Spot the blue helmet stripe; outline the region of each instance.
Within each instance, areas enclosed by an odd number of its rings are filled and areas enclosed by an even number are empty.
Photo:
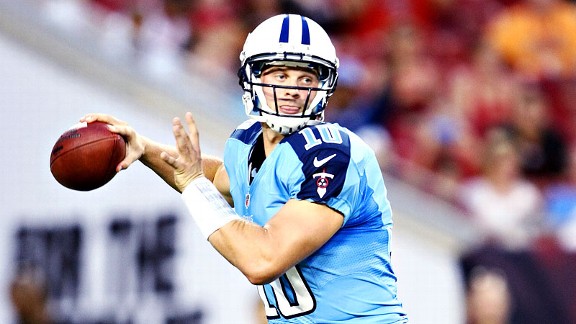
[[[302,36],[301,43],[304,45],[310,45],[310,34],[308,24],[305,18],[303,17],[301,17],[302,23]]]
[[[288,43],[289,39],[289,17],[287,14],[284,19],[282,24],[281,31],[280,35],[279,42],[284,43]]]

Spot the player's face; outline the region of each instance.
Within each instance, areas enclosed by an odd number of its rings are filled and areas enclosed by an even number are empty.
[[[268,106],[274,109],[278,109],[278,112],[283,115],[290,115],[302,113],[305,109],[304,105],[311,102],[316,94],[316,91],[311,91],[309,96],[309,91],[305,89],[298,89],[263,87],[263,90]],[[262,83],[281,86],[315,88],[319,86],[318,76],[313,70],[301,68],[280,67],[270,67],[263,72],[261,78]]]

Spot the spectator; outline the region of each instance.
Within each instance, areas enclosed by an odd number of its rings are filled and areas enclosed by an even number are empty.
[[[572,253],[576,252],[576,147],[573,147],[569,154],[568,164],[562,180],[551,183],[544,190],[544,194],[547,219],[549,225],[556,236],[563,249]]]
[[[9,290],[11,301],[17,318],[17,322],[21,324],[47,324],[52,323],[47,306],[47,288],[36,272],[31,269],[22,269],[21,272],[17,273],[11,282]]]
[[[555,80],[546,80],[540,83],[544,92],[546,93],[550,105],[551,113],[551,118],[554,128],[562,134],[571,144],[576,142],[576,105],[573,103],[576,103],[576,74],[573,79]]]
[[[477,266],[469,275],[466,293],[466,324],[481,324],[485,323],[494,324],[506,324],[510,321],[512,305],[510,288],[504,275],[499,271],[491,269],[486,269],[481,266]]]
[[[329,104],[331,108],[326,114],[326,119],[331,122],[336,122],[354,131],[365,125],[373,122],[374,109],[369,99],[362,93],[366,78],[367,70],[363,63],[359,60],[352,57],[343,57],[340,62],[338,85],[338,90],[331,96]]]
[[[467,64],[472,52],[484,26],[502,7],[498,0],[409,0],[415,20],[428,32],[426,41],[428,50],[438,59],[438,63],[445,68],[449,68],[457,64]]]
[[[433,167],[440,150],[439,142],[430,134],[431,130],[424,119],[425,113],[437,95],[440,76],[432,57],[426,51],[423,40],[423,36],[417,26],[408,22],[404,22],[394,26],[390,33],[390,53],[387,59],[390,78],[379,102],[381,106],[378,113],[378,118],[390,132],[393,142],[393,149],[399,157],[408,161],[416,167],[430,171]]]
[[[180,69],[186,44],[191,34],[189,19],[190,11],[192,7],[192,0],[162,0],[157,9],[150,9],[143,14],[142,21],[138,26],[136,38],[136,46],[141,52],[143,60],[143,67],[152,73],[158,76],[163,76]]]
[[[340,62],[338,85],[338,90],[331,96],[329,104],[330,109],[326,113],[326,120],[330,122],[337,123],[357,133],[374,150],[382,168],[385,168],[392,159],[390,148],[390,137],[388,131],[381,125],[375,121],[375,107],[369,95],[363,92],[367,77],[366,68],[361,61],[350,57],[343,57]]]
[[[529,250],[511,251],[496,245],[485,245],[477,248],[464,254],[460,260],[460,264],[465,285],[467,301],[467,324],[531,324],[554,323],[575,323],[570,316],[569,304],[570,299],[566,299],[555,284],[558,275],[549,271],[537,254]]]
[[[243,20],[247,30],[251,30],[257,26],[262,21],[266,18],[279,14],[283,12],[298,13],[298,9],[289,3],[292,1],[282,0],[284,1],[256,0],[236,0],[233,5],[235,16]]]
[[[506,127],[509,134],[515,142],[520,154],[520,164],[523,175],[538,185],[543,185],[548,182],[558,179],[565,169],[567,158],[567,143],[560,133],[550,124],[549,105],[546,96],[537,85],[527,84],[522,87],[514,111],[513,117]]]
[[[576,73],[576,11],[576,4],[562,0],[525,0],[504,9],[494,20],[489,23],[486,34],[487,41],[494,46],[507,64],[527,78],[534,80],[539,80],[545,78],[564,78],[573,77]]]
[[[427,111],[422,117],[422,126],[425,131],[418,132],[419,140],[414,143],[418,144],[416,150],[424,156],[429,158],[428,171],[432,171],[435,175],[430,179],[425,179],[425,188],[443,199],[453,201],[461,181],[470,177],[477,175],[479,170],[478,153],[481,143],[478,137],[472,131],[466,121],[461,115],[461,108],[455,105],[444,95],[439,95],[430,106]],[[425,147],[437,147],[434,151],[426,150]],[[427,142],[433,144],[428,146],[419,144]]]
[[[226,1],[202,1],[196,5],[192,14],[192,22],[193,36],[189,44],[189,50],[191,54],[187,58],[187,65],[192,73],[199,73],[214,79],[225,78],[230,77],[231,73],[235,73],[237,69],[238,54],[241,50],[243,44],[240,40],[246,37],[248,31],[244,22],[235,11],[234,5]]]
[[[470,64],[461,65],[451,71],[448,84],[448,91],[452,104],[459,109],[459,116],[469,125],[476,136],[482,138],[488,129],[496,126],[500,126],[510,121],[518,89],[518,82],[514,75],[506,69],[495,50],[488,43],[480,42],[475,47],[472,55]]]
[[[531,244],[535,234],[533,225],[537,223],[541,214],[542,202],[541,193],[537,187],[522,177],[518,152],[514,144],[501,129],[494,129],[487,135],[485,151],[483,158],[483,169],[482,174],[462,183],[458,201],[471,218],[472,222],[476,224],[487,242],[493,242],[507,249],[515,250],[528,248]]]
[[[137,1],[101,0],[93,0],[87,4],[87,11],[91,14],[88,18],[94,27],[99,30],[102,50],[106,56],[115,61],[128,60],[132,61],[136,58],[142,69],[156,77],[164,77],[180,71],[187,43],[191,35],[189,17],[194,0],[141,0]]]
[[[405,117],[424,111],[435,97],[440,81],[440,75],[433,57],[427,51],[424,40],[425,35],[422,32],[416,25],[409,22],[403,22],[393,27],[390,32],[389,43],[390,51],[388,61],[390,65],[391,80],[390,84],[393,103],[393,111],[395,122],[399,122]]]

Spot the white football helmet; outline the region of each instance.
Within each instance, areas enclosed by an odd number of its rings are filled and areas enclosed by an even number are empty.
[[[241,67],[238,72],[239,82],[244,91],[243,100],[247,116],[258,121],[267,123],[269,127],[284,135],[290,134],[301,129],[311,121],[321,120],[329,97],[334,93],[338,77],[337,70],[339,63],[335,49],[328,35],[320,25],[307,17],[291,14],[285,14],[272,17],[264,21],[249,34],[240,55]],[[320,83],[317,88],[301,87],[282,87],[270,84],[263,84],[260,78],[262,70],[265,65],[308,67],[318,71]],[[267,87],[301,89],[308,90],[307,107],[301,114],[293,115],[280,114],[277,102],[274,107],[269,107],[266,102],[262,87]],[[311,91],[316,91],[316,96],[309,102]]]

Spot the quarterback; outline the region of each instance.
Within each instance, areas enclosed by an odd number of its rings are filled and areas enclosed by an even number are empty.
[[[158,143],[141,135],[126,123],[106,114],[89,114],[80,120],[90,122],[97,120],[108,122],[112,131],[122,134],[128,141],[128,155],[117,167],[118,172],[139,159],[179,192],[201,232],[214,248],[258,288],[269,323],[407,323],[407,317],[397,296],[397,279],[391,263],[390,247],[392,215],[382,174],[374,153],[357,135],[338,125],[324,122],[323,115],[329,98],[336,89],[339,62],[332,42],[321,26],[309,18],[297,15],[278,15],[265,20],[248,35],[240,58],[239,81],[244,93],[242,97],[248,119],[234,130],[225,145],[223,160],[201,154],[198,137],[198,129],[191,113],[186,113],[184,119],[174,118],[172,128],[177,145],[171,146]]]

